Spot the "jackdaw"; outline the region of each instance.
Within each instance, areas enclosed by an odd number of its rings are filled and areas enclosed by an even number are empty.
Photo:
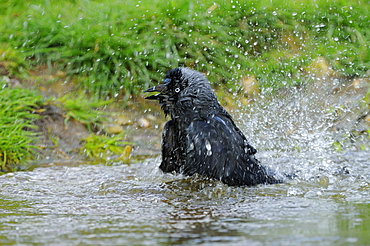
[[[162,160],[160,168],[163,172],[181,173],[187,175],[197,174],[213,178],[231,186],[236,186],[279,183],[279,181],[269,174],[255,157],[256,149],[251,146],[242,132],[235,124],[231,116],[219,103],[211,87],[209,82],[203,74],[191,69],[182,67],[169,70],[165,77],[163,83],[148,89],[144,92],[159,92],[159,94],[149,96],[145,99],[157,100],[166,115],[170,115],[171,119],[165,125],[162,137]]]

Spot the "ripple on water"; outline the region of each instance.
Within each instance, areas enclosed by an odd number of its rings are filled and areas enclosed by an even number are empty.
[[[328,245],[346,240],[355,240],[360,243],[369,238],[361,232],[361,227],[350,227],[352,222],[364,226],[370,225],[367,206],[361,204],[369,204],[370,198],[368,152],[355,152],[351,153],[337,153],[325,158],[312,156],[282,155],[270,159],[270,154],[259,153],[261,161],[281,173],[288,171],[294,174],[294,178],[283,184],[252,187],[230,187],[218,182],[199,177],[187,177],[162,174],[158,169],[159,159],[149,159],[142,163],[112,166],[94,165],[40,167],[30,172],[22,172],[0,175],[1,199],[3,206],[0,218],[2,235],[0,243],[39,244],[63,245],[80,244],[108,244],[112,245],[133,244],[197,244],[260,245],[274,243],[282,245],[289,241],[293,245],[301,243]],[[349,231],[358,236],[350,237]],[[347,170],[341,171],[344,166]]]

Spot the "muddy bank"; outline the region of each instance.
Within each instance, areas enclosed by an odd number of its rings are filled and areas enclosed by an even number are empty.
[[[370,116],[368,92],[370,83],[368,79],[328,78],[324,79],[320,78],[316,82],[299,89],[312,93],[317,94],[317,104],[328,104],[321,106],[329,111],[336,110],[334,122],[328,122],[331,126],[330,130],[340,132],[344,130],[350,134],[339,141],[352,141],[359,136],[366,139],[370,125]],[[160,155],[161,134],[164,123],[168,120],[161,111],[159,106],[154,103],[147,102],[141,98],[131,99],[128,106],[124,108],[117,108],[117,101],[105,108],[105,112],[110,114],[107,121],[101,123],[101,126],[93,128],[95,133],[112,135],[124,132],[126,141],[132,142],[131,161],[139,160],[151,156],[156,156]],[[83,140],[91,134],[85,125],[75,120],[65,121],[65,113],[62,109],[52,105],[47,105],[43,114],[43,118],[34,123],[39,126],[42,136],[39,143],[42,148],[39,152],[38,161],[49,162],[57,162],[73,160],[88,161],[82,151],[82,146]],[[235,116],[244,107],[240,102],[237,107],[236,105],[226,107]],[[344,108],[350,108],[350,110],[342,110],[336,106],[336,108],[331,108],[330,102],[336,102],[340,99]],[[269,100],[274,101],[273,97],[286,97],[289,89],[282,89]],[[266,95],[258,94],[260,95],[253,95],[253,100],[257,101]],[[43,90],[43,93],[49,92],[53,89]]]
[[[94,126],[93,132],[89,130],[85,124],[73,119],[66,122],[65,112],[60,108],[53,105],[46,105],[41,114],[43,117],[35,122],[39,129],[41,136],[37,144],[40,148],[36,158],[38,163],[79,161],[78,162],[92,161],[84,154],[83,146],[84,140],[92,134],[104,134],[113,136],[116,134],[124,133],[124,140],[133,144],[129,162],[133,162],[151,156],[155,156],[160,154],[161,133],[165,117],[157,113],[151,113],[141,112],[136,109],[126,109],[120,112],[114,112],[112,116],[108,117],[106,121]]]
[[[22,80],[3,74],[7,78],[12,87],[20,87],[37,90],[46,99],[45,104],[38,111],[42,118],[33,123],[38,127],[40,137],[36,144],[39,148],[34,164],[47,163],[70,163],[91,162],[84,152],[83,146],[84,140],[92,134],[114,136],[121,133],[124,137],[124,141],[132,143],[132,148],[128,162],[133,162],[147,157],[160,155],[161,135],[164,124],[167,120],[158,105],[153,102],[147,102],[142,97],[132,98],[127,101],[122,98],[118,98],[113,102],[96,109],[90,109],[103,112],[105,116],[103,120],[89,127],[81,121],[68,117],[62,103],[56,101],[68,93],[89,100],[89,95],[82,93],[77,87],[75,81],[69,79],[64,72],[56,70],[50,70],[45,67],[41,67],[37,70],[32,72],[30,78]],[[357,136],[367,137],[370,126],[370,101],[369,90],[370,80],[366,78],[353,78],[319,77],[295,89],[299,91],[316,94],[317,98],[310,98],[319,104],[327,103],[321,107],[329,111],[337,110],[336,115],[332,123],[331,130],[340,132],[344,129],[350,134],[345,141],[353,141]],[[293,91],[290,87],[281,89],[274,94],[257,91],[252,94],[246,87],[237,96],[223,92],[217,94],[222,105],[234,116],[238,115],[241,110],[246,110],[245,105],[253,107],[254,103],[263,100],[273,102],[279,98],[291,96]],[[350,108],[345,105],[354,105],[349,111],[331,107],[330,102],[342,100],[343,108]],[[270,120],[274,121],[272,115]],[[340,141],[344,141],[342,137]]]

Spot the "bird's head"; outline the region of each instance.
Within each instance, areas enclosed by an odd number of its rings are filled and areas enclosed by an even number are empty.
[[[173,69],[167,72],[162,84],[149,88],[144,92],[160,92],[157,94],[146,97],[146,99],[154,100],[158,100],[165,114],[169,114],[173,117],[177,115],[176,110],[177,109],[181,110],[190,109],[196,110],[198,107],[206,105],[212,101],[217,101],[209,82],[203,74],[191,69],[182,67]]]

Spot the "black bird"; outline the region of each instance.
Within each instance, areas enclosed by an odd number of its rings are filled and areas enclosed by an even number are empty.
[[[182,173],[186,175],[198,174],[219,180],[228,185],[235,186],[279,183],[274,177],[268,174],[266,170],[255,157],[256,149],[251,146],[242,132],[235,124],[231,116],[219,103],[207,79],[202,73],[186,68],[181,67],[170,70],[164,78],[164,83],[148,89],[144,92],[161,92],[158,94],[149,96],[145,99],[158,100],[165,114],[172,117],[165,125],[162,142],[162,160],[160,168],[163,172]]]

